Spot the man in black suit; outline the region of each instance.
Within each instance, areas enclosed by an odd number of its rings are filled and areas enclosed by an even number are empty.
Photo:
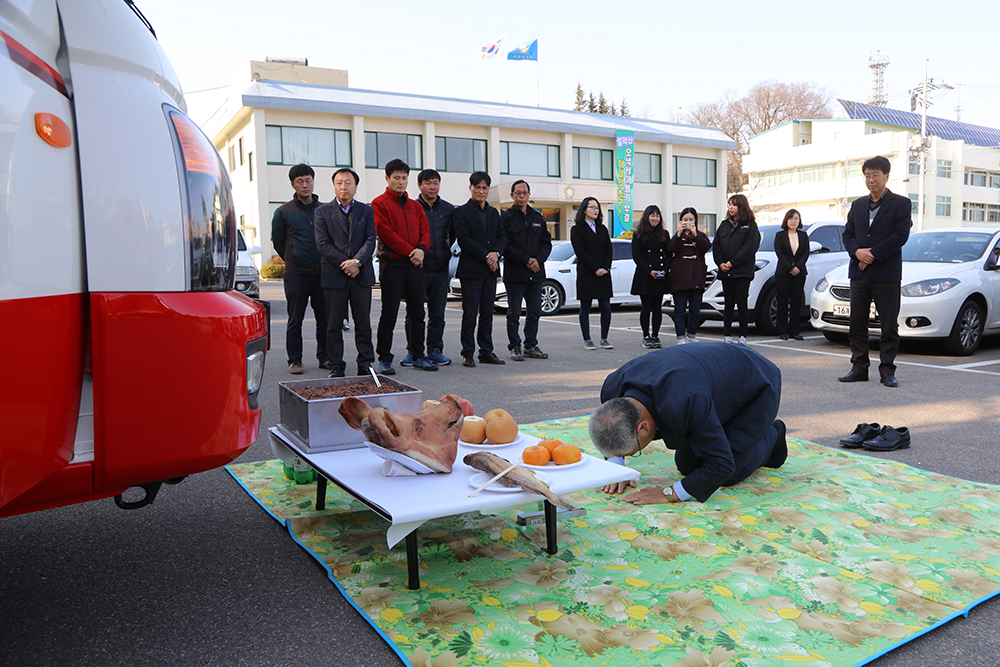
[[[607,377],[601,391],[602,406],[590,417],[589,435],[600,452],[609,459],[624,464],[624,457],[636,455],[653,440],[662,439],[667,447],[675,451],[675,462],[684,479],[664,488],[649,486],[625,497],[624,501],[639,504],[678,502],[694,499],[704,503],[720,486],[731,486],[745,479],[760,467],[779,468],[787,457],[784,422],[775,419],[780,401],[781,373],[774,364],[747,346],[708,343],[660,349],[633,359]],[[607,493],[620,493],[634,482],[623,482],[604,486]]]
[[[907,241],[912,223],[910,198],[892,193],[886,187],[891,166],[888,158],[877,156],[864,161],[862,169],[870,196],[854,200],[849,211],[843,237],[844,244],[853,259],[849,268],[851,308],[849,330],[852,369],[847,375],[837,378],[842,382],[867,381],[870,367],[868,325],[869,312],[873,300],[881,323],[879,372],[882,384],[888,387],[897,387],[894,360],[899,348],[898,317],[900,306],[902,263],[901,248]]]
[[[463,367],[476,367],[473,355],[478,341],[480,363],[502,365],[506,363],[493,352],[492,322],[497,280],[499,276],[499,260],[506,248],[506,236],[498,211],[486,203],[492,180],[486,172],[476,171],[470,175],[470,201],[454,210],[453,223],[461,252],[456,274],[461,283],[462,295],[461,353],[464,359]],[[478,336],[474,334],[478,315]]]
[[[373,209],[368,205],[354,199],[360,179],[357,173],[348,167],[336,171],[332,178],[337,199],[316,209],[316,244],[322,258],[321,282],[325,292],[327,311],[327,348],[333,367],[328,377],[341,377],[345,376],[344,348],[342,323],[347,316],[348,303],[354,318],[355,342],[357,350],[357,375],[367,375],[375,359],[370,318],[372,291],[375,279],[372,257],[375,248],[376,234]]]

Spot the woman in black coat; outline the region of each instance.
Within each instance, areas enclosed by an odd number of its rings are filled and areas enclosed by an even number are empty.
[[[576,286],[580,307],[579,318],[585,349],[597,350],[591,338],[589,318],[592,301],[596,299],[599,305],[601,333],[600,346],[606,349],[614,348],[607,339],[611,321],[610,301],[613,295],[611,271],[613,252],[609,232],[603,224],[603,214],[599,203],[594,197],[587,197],[580,204],[571,232],[571,242],[576,256],[577,268]]]
[[[804,284],[807,273],[806,266],[809,256],[809,237],[801,228],[801,216],[797,210],[791,208],[785,215],[781,226],[782,230],[775,235],[774,248],[777,259],[775,282],[777,294],[777,329],[781,340],[788,340],[789,336],[797,340],[804,340],[800,333],[800,323],[801,311],[804,298]]]
[[[755,272],[755,256],[760,244],[760,234],[752,211],[745,196],[737,194],[730,197],[728,204],[728,217],[719,226],[713,244],[713,256],[719,270],[718,276],[722,283],[724,298],[724,342],[734,343],[731,333],[734,306],[738,311],[739,315],[740,338],[739,342],[745,344],[748,327],[748,301],[749,287]]]
[[[698,229],[698,212],[692,207],[686,207],[681,211],[678,226],[678,231],[668,244],[668,249],[672,255],[670,273],[670,287],[673,297],[674,312],[673,317],[678,344],[697,342],[696,336],[700,321],[702,299],[705,288],[707,268],[704,258],[712,245],[706,234]]]
[[[636,266],[630,293],[639,296],[641,301],[640,324],[643,334],[643,348],[653,349],[662,347],[658,335],[662,320],[662,306],[664,295],[669,289],[669,275],[671,255],[667,248],[670,238],[664,227],[661,212],[656,205],[647,206],[634,231],[631,244],[632,256]]]

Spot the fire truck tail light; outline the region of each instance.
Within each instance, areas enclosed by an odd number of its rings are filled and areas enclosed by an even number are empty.
[[[196,124],[174,106],[163,105],[172,134],[179,177],[181,185],[184,238],[186,250],[185,265],[188,289],[195,292],[229,290],[234,288],[237,250],[235,217],[230,181],[220,158],[212,143]]]

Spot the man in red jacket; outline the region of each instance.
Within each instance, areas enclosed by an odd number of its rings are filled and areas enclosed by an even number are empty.
[[[381,302],[381,313],[377,330],[376,354],[379,360],[378,373],[385,375],[394,375],[392,341],[401,299],[405,298],[407,305],[407,318],[412,324],[407,349],[413,361],[413,367],[421,370],[436,371],[438,367],[424,356],[424,310],[425,276],[422,268],[424,255],[430,245],[429,225],[423,207],[407,196],[409,166],[401,159],[392,159],[385,167],[387,190],[372,201],[379,248]]]

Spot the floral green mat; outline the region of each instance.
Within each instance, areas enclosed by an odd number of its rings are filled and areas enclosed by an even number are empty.
[[[285,480],[279,461],[232,464],[228,471],[274,518],[286,523],[294,539],[329,569],[331,578],[409,664],[421,667],[484,666],[694,666],[860,665],[940,625],[1000,592],[1000,489],[799,440],[789,440],[789,459],[781,470],[762,470],[738,486],[719,490],[708,502],[635,507],[596,490],[566,496],[588,514],[559,522],[559,554],[546,555],[544,526],[523,527],[514,522],[521,509],[494,516],[466,514],[426,523],[418,530],[421,589],[408,590],[405,546],[386,549],[386,522],[331,485],[325,512],[313,510],[315,487]],[[644,473],[639,485],[663,485],[678,478],[671,454],[657,442],[629,462]],[[586,434],[586,417],[523,426],[523,432],[570,441],[595,454]]]

